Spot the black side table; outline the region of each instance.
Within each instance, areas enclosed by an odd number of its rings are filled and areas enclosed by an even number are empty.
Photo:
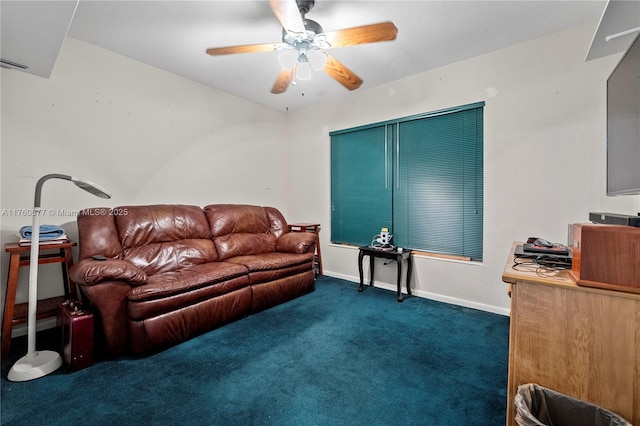
[[[359,247],[359,253],[358,262],[360,282],[358,290],[361,293],[364,289],[363,266],[363,260],[364,256],[369,256],[370,260],[370,281],[369,285],[373,287],[374,277],[374,266],[376,257],[394,260],[397,262],[397,298],[398,302],[402,302],[403,298],[401,291],[402,261],[407,260],[407,271],[406,282],[407,294],[411,296],[410,282],[412,271],[412,255],[410,250],[398,251],[397,247],[392,250],[385,250],[368,246]]]

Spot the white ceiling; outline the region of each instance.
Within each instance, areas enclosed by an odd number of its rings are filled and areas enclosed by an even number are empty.
[[[67,35],[185,77],[217,89],[278,110],[293,110],[350,94],[345,88],[321,72],[278,95],[269,93],[280,69],[276,52],[240,54],[212,57],[205,53],[206,48],[232,45],[277,42],[281,41],[281,26],[271,10],[267,0],[203,1],[116,1],[79,0]],[[360,0],[316,0],[316,5],[306,16],[318,22],[328,31],[390,20],[398,27],[397,40],[333,49],[329,52],[365,81],[358,91],[438,67],[589,22],[597,24],[606,5],[606,0],[534,1],[452,1],[420,0],[406,1]],[[51,3],[43,2],[2,0],[2,37],[3,59],[13,36],[3,28],[8,20],[6,3]],[[34,13],[29,16],[10,17],[15,26],[32,24]],[[49,16],[39,20],[36,28],[64,25]],[[76,1],[67,1],[62,3],[75,5]],[[585,43],[585,56],[590,47]]]

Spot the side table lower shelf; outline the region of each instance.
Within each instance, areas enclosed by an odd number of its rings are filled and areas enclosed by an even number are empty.
[[[55,317],[57,314],[57,305],[65,300],[64,295],[50,298],[38,300],[38,304],[36,318],[38,320],[51,317]],[[28,303],[23,303],[15,305],[14,316],[12,322],[13,326],[27,322],[28,310]]]
[[[9,324],[9,320],[5,318],[7,336],[3,334],[2,343],[2,358],[3,360],[9,357],[10,353],[10,345],[12,330],[14,326],[27,323],[28,317],[28,303],[23,303],[19,304],[16,304],[14,308],[13,318],[10,322],[10,327]],[[57,305],[67,299],[63,296],[59,296],[50,298],[38,300],[38,304],[36,314],[36,319],[39,320],[57,316]]]

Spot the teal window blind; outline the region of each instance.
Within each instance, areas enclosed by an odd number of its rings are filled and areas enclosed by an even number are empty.
[[[391,144],[386,135],[387,130],[385,125],[333,135],[331,145],[331,182],[332,204],[331,226],[333,242],[363,245],[369,244],[376,228],[387,227],[392,228],[392,193]]]
[[[382,226],[389,228],[395,245],[416,250],[455,255],[481,260],[483,252],[483,103],[478,103],[331,133],[332,242],[367,245]]]

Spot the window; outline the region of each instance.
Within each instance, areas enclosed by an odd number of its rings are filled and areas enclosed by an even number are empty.
[[[383,226],[389,228],[395,245],[417,250],[460,256],[477,260],[482,260],[483,232],[483,102],[350,129],[331,132],[331,193],[332,199],[331,236],[332,242],[367,246]]]

